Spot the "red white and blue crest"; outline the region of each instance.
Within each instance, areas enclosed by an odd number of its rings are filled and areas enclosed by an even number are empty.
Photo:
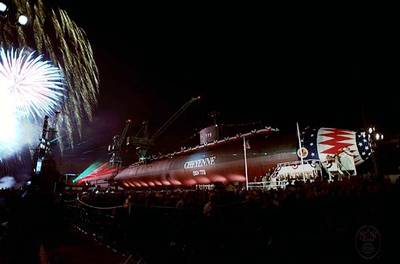
[[[353,156],[355,165],[359,165],[369,157],[372,153],[371,143],[368,139],[366,133],[334,128],[307,128],[302,133],[301,140],[302,146],[308,150],[308,155],[304,159],[318,159],[322,162],[325,162],[330,157],[344,153]]]

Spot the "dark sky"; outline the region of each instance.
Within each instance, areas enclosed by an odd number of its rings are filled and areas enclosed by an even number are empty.
[[[349,27],[350,33],[339,37],[328,28],[306,17],[294,18],[284,12],[278,15],[257,7],[208,4],[174,5],[169,3],[162,6],[117,5],[115,1],[108,4],[74,0],[59,0],[60,4],[86,32],[91,42],[100,72],[100,95],[95,121],[86,128],[86,135],[89,139],[83,139],[79,152],[89,151],[87,158],[80,156],[83,161],[93,159],[92,149],[96,149],[110,142],[113,135],[120,132],[126,119],[131,118],[135,124],[149,119],[151,129],[155,130],[186,101],[193,96],[202,95],[202,101],[191,106],[166,132],[160,146],[162,150],[179,145],[196,130],[211,123],[207,115],[212,110],[220,111],[220,123],[238,123],[256,121],[283,129],[294,129],[297,119],[302,126],[311,125],[339,127],[357,129],[372,122],[390,133],[398,131],[397,117],[400,113],[396,97],[391,89],[399,87],[398,74],[400,65],[389,58],[384,44],[371,41],[361,45],[355,38],[357,27]]]

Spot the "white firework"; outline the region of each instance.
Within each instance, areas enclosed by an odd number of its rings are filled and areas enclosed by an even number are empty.
[[[23,49],[7,49],[0,47],[0,160],[19,151],[22,146],[27,145],[32,145],[37,139],[37,132],[32,130],[40,130],[39,122],[43,119],[45,115],[53,115],[61,106],[65,92],[65,87],[61,70],[55,66],[49,61],[45,60],[41,54],[37,56],[35,52],[31,52]]]
[[[29,52],[26,50],[11,49],[7,51],[6,49],[0,47],[0,89],[1,101],[7,100],[7,106],[16,113],[16,118],[31,118],[35,119],[44,117],[44,115],[52,115],[59,105],[63,98],[65,87],[62,72],[55,66],[51,62],[44,60],[42,55],[36,56],[36,52]]]

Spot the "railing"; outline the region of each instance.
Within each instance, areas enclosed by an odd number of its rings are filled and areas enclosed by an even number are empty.
[[[301,160],[295,161],[278,163],[273,172],[270,176],[271,179],[276,179],[278,183],[280,177],[279,172],[280,174],[281,168],[282,168],[290,166],[298,166],[304,164],[308,164],[312,166],[314,169],[312,170],[316,172],[320,175],[322,175],[322,168],[324,168],[324,167],[321,163],[321,161],[314,159],[306,159],[308,160],[299,161]]]
[[[277,167],[279,167],[294,165],[309,164],[320,164],[321,162],[319,160],[315,159],[306,159],[308,160],[303,160],[303,162],[299,160],[297,161],[285,162],[279,163],[278,162]]]
[[[264,189],[268,190],[273,189],[285,189],[286,187],[289,183],[288,181],[263,181],[261,182],[250,182],[248,185],[249,189]]]

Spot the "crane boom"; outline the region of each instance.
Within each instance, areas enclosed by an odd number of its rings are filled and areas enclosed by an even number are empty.
[[[200,96],[192,98],[188,101],[181,107],[150,137],[148,134],[148,121],[143,122],[141,127],[137,133],[133,136],[128,138],[128,144],[136,148],[136,152],[138,156],[140,161],[146,161],[149,157],[149,151],[155,144],[155,142],[160,135],[164,133],[167,128],[194,102],[200,100]],[[119,151],[115,151],[114,148],[110,148],[113,150],[113,154],[110,160],[111,163],[122,162],[120,158]],[[118,140],[122,140],[126,137],[124,131],[121,136]],[[140,133],[143,136],[139,136]]]
[[[188,101],[176,112],[154,133],[150,140],[153,141],[159,137],[162,133],[164,133],[167,128],[184,112],[190,105],[196,101],[200,100],[200,96],[192,98]]]

